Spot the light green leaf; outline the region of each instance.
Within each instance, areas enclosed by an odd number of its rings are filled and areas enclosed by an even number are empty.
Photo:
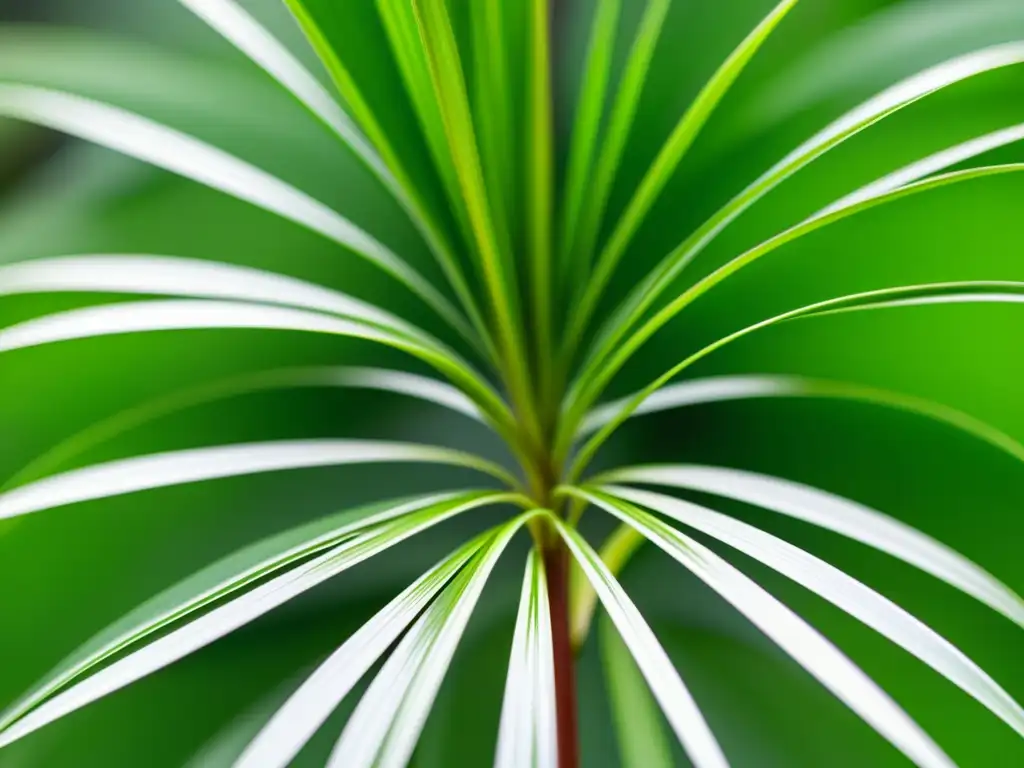
[[[673,763],[657,704],[653,699],[640,671],[614,625],[606,616],[602,616],[599,625],[599,640],[605,678],[614,719],[622,768],[672,768]]]
[[[990,425],[964,412],[927,399],[854,383],[814,379],[787,375],[732,375],[695,379],[665,386],[647,397],[635,410],[630,418],[641,415],[661,412],[684,406],[748,399],[786,397],[844,399],[899,409],[943,423],[986,442],[1023,461],[1024,447],[1019,441]],[[629,396],[596,408],[585,418],[577,437],[583,438],[611,422],[617,414],[633,397]]]
[[[737,500],[792,517],[837,533],[889,554],[930,574],[971,596],[1024,627],[1024,599],[979,566],[947,546],[893,518],[858,503],[815,488],[776,477],[727,468],[681,465],[666,465],[617,470],[602,478],[619,482],[654,484],[706,493]]]
[[[513,485],[515,481],[503,468],[473,455],[445,448],[407,443],[323,439],[254,443],[209,447],[132,457],[74,470],[13,489],[0,495],[0,520],[81,502],[102,499],[147,490],[216,479],[292,469],[374,463],[422,463],[448,465],[474,469]]]
[[[555,524],[584,574],[591,583],[607,613],[633,657],[680,742],[685,748],[696,768],[728,768],[728,763],[695,702],[673,665],[640,613],[611,573],[583,537],[575,530],[556,519]]]
[[[660,513],[719,540],[774,569],[858,619],[925,663],[973,697],[1020,734],[1024,736],[1024,709],[988,675],[958,649],[916,618],[857,580],[803,550],[745,523],[694,504],[660,494],[616,486],[603,485],[600,490],[612,496]]]
[[[341,512],[283,532],[248,546],[216,562],[159,594],[120,619],[83,645],[53,670],[25,696],[6,710],[0,720],[0,732],[41,702],[114,655],[171,624],[241,589],[257,580],[334,546],[358,532],[429,507],[457,500],[465,502],[489,495],[485,492],[436,494],[384,502]]]
[[[435,345],[441,344],[424,331],[387,311],[338,291],[291,277],[254,268],[213,261],[167,256],[120,254],[97,254],[68,256],[33,260],[0,267],[0,296],[31,293],[82,292],[164,295],[198,298],[225,299],[282,305],[334,314],[368,323]]]
[[[523,765],[539,768],[555,768],[558,759],[555,693],[550,616],[546,577],[542,558],[532,548],[527,561],[509,664],[498,736],[495,768],[518,768]]]
[[[360,766],[390,768],[405,766],[411,755],[438,690],[474,608],[498,559],[517,531],[539,511],[532,511],[521,515],[496,529],[485,546],[427,609],[399,644],[379,673],[350,718],[328,761],[328,768],[356,768]]]
[[[638,229],[698,135],[718,105],[750,61],[782,20],[796,4],[798,0],[782,0],[773,10],[738,46],[709,80],[675,128],[637,189],[604,248],[580,304],[573,313],[573,324],[569,337],[571,341],[581,336],[607,285]]]
[[[350,249],[405,285],[470,341],[476,338],[458,312],[425,278],[381,243],[335,211],[281,180],[197,139],[127,111],[67,93],[22,85],[0,84],[0,115],[28,121],[96,143],[216,189],[306,227]]]
[[[639,106],[649,68],[672,0],[649,0],[634,41],[610,112],[607,131],[603,140],[588,197],[582,211],[574,256],[579,268],[578,277],[585,275],[595,249],[609,198]]]
[[[581,257],[576,250],[576,238],[584,202],[588,195],[604,110],[621,7],[621,0],[600,0],[595,11],[581,89],[576,109],[566,174],[561,238],[563,270],[565,274],[578,276],[579,270],[573,270],[573,259]]]
[[[374,114],[336,52],[324,35],[302,0],[284,0],[313,49],[317,54],[342,97],[378,152],[367,146],[364,138],[355,131],[358,142],[351,147],[378,176],[407,212],[437,260],[466,311],[491,361],[495,361],[496,355],[490,335],[449,239],[427,206],[380,126]],[[270,53],[263,50],[259,56],[252,56],[258,61]],[[294,93],[294,88],[282,79],[277,78]],[[331,117],[333,109],[320,118]],[[342,111],[343,118],[348,121],[348,116]]]
[[[369,529],[313,559],[263,583],[241,596],[222,604],[184,625],[161,636],[141,649],[121,658],[77,684],[49,699],[0,733],[0,747],[11,743],[194,652],[344,571],[453,516],[469,509],[508,500],[507,495],[491,494],[463,504],[451,502]]]
[[[432,378],[397,370],[349,367],[309,367],[305,368],[283,368],[230,377],[156,398],[110,416],[72,435],[46,451],[0,486],[0,491],[28,482],[52,473],[82,453],[131,430],[180,411],[221,400],[262,391],[293,388],[323,388],[340,387],[374,390],[404,395],[441,406],[482,423],[486,422],[478,407],[458,389]]]
[[[921,72],[887,89],[844,115],[794,150],[747,187],[660,262],[630,293],[603,327],[588,357],[588,367],[596,366],[620,346],[621,339],[684,269],[731,223],[751,206],[791,176],[824,154],[874,124],[926,96],[975,76],[1024,62],[1024,41],[982,49],[950,60]],[[870,186],[864,189],[875,195],[870,198],[859,195],[841,209],[828,208],[723,266],[699,284],[701,293],[753,259],[801,235],[864,209],[857,204],[871,199],[880,203],[900,198],[900,193],[888,198],[884,193],[892,189],[891,184],[905,173],[908,180],[949,166],[942,162],[959,162],[994,146],[1018,140],[1011,128],[939,153],[880,180],[881,187]],[[690,295],[683,301],[681,296],[658,315],[661,325],[699,293]],[[923,191],[933,188],[926,183],[907,187],[911,191]],[[974,177],[949,174],[949,181],[966,180]]]
[[[491,203],[488,198],[458,47],[444,0],[413,0],[412,5],[420,38],[425,50],[434,96],[439,107],[447,141],[475,242],[477,255],[492,306],[507,370],[509,389],[521,412],[529,416],[533,411],[526,406],[529,390],[516,275],[495,229]]]
[[[874,189],[871,194],[854,193],[846,206],[839,208],[830,207],[754,247],[723,265],[679,295],[649,319],[625,341],[620,342],[625,329],[650,303],[636,304],[630,311],[630,319],[622,323],[615,320],[584,368],[568,397],[574,411],[591,404],[595,395],[645,342],[684,309],[713,288],[740,270],[788,243],[861,212],[910,196],[956,184],[1005,174],[1024,172],[1024,164],[1017,163],[982,167],[947,173],[893,189],[891,185],[894,178],[901,178],[904,173],[915,174],[935,167],[936,163],[962,160],[963,144],[914,164],[871,185]],[[990,137],[983,137],[976,142],[967,142],[975,149],[983,147],[991,148]],[[1000,141],[1017,134],[1000,131]]]
[[[199,300],[167,300],[118,303],[67,311],[34,319],[0,330],[0,352],[77,339],[132,333],[175,330],[227,328],[240,329],[270,329],[332,334],[376,342],[408,353],[426,362],[458,384],[488,415],[502,434],[509,434],[513,420],[507,407],[489,384],[453,352],[442,347],[430,345],[358,322],[303,310],[246,303]]]
[[[248,745],[234,764],[235,768],[286,768],[294,758],[356,684],[448,583],[451,579],[486,543],[486,536],[480,536],[467,543],[437,564],[393,600],[351,636],[315,670],[273,715]]]
[[[687,568],[736,608],[881,735],[922,768],[955,768],[954,764],[917,724],[845,655],[800,618],[753,581],[705,546],[631,505],[590,494],[583,494],[586,498],[633,528]]]
[[[721,348],[754,332],[791,320],[823,316],[838,313],[937,304],[972,303],[1024,303],[1024,282],[949,282],[900,287],[849,295],[801,307],[744,328],[703,348],[672,368],[635,396],[598,432],[584,445],[574,461],[570,476],[575,480],[607,439],[635,410],[648,397],[663,387],[686,368]]]

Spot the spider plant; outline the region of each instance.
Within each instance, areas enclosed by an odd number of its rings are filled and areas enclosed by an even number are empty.
[[[280,330],[349,338],[403,353],[411,369],[354,366],[272,369],[221,380],[134,406],[66,439],[7,481],[0,498],[0,519],[24,518],[66,505],[216,479],[301,468],[370,464],[422,464],[463,468],[481,476],[479,485],[393,499],[380,487],[379,500],[278,534],[234,554],[159,595],[88,642],[0,715],[1,748],[198,651],[332,578],[444,522],[493,506],[505,511],[499,522],[445,555],[342,643],[262,719],[258,730],[224,760],[248,768],[289,765],[372,670],[372,678],[334,743],[327,766],[407,765],[490,575],[516,536],[529,539],[494,756],[496,766],[579,766],[576,657],[598,635],[623,764],[648,768],[672,764],[672,736],[696,767],[727,766],[728,760],[694,696],[618,578],[646,541],[700,579],[916,766],[953,766],[943,748],[867,674],[810,624],[706,543],[714,540],[783,575],[900,646],[1024,737],[1024,709],[983,669],[924,622],[844,571],[760,528],[679,496],[680,491],[746,503],[847,537],[915,567],[1024,628],[1024,600],[984,568],[922,532],[857,502],[782,478],[718,466],[594,464],[623,425],[638,416],[706,403],[779,397],[857,400],[942,422],[1023,461],[1024,446],[994,427],[942,403],[855,383],[755,374],[692,378],[689,369],[726,346],[771,327],[849,313],[899,313],[937,304],[1024,303],[1024,282],[953,281],[887,286],[806,304],[754,322],[685,355],[658,361],[660,373],[632,395],[613,397],[614,386],[653,337],[728,279],[786,245],[863,212],[943,188],[1023,171],[1020,163],[962,167],[970,160],[1024,138],[1021,124],[948,146],[853,190],[713,269],[698,270],[699,256],[751,207],[828,152],[922,99],[971,78],[1024,63],[1024,41],[979,48],[898,81],[824,127],[760,174],[661,258],[645,259],[642,279],[624,281],[623,267],[646,221],[719,105],[777,27],[799,10],[797,0],[783,0],[739,42],[676,122],[620,207],[612,199],[671,1],[647,0],[632,39],[624,39],[623,0],[597,0],[568,141],[556,141],[553,69],[560,37],[552,32],[553,1],[378,0],[362,9],[382,26],[390,49],[376,54],[397,72],[406,93],[394,96],[413,119],[402,134],[324,28],[329,6],[309,0],[283,0],[323,68],[316,73],[235,0],[178,0],[309,111],[398,204],[434,261],[424,266],[296,186],[204,140],[102,100],[12,77],[0,81],[0,114],[94,142],[220,191],[322,235],[347,259],[361,259],[394,282],[393,307],[269,270],[223,262],[154,254],[81,254],[34,259],[0,267],[0,295],[80,293],[138,297],[45,314],[0,329],[0,353],[101,336],[215,328]],[[129,457],[60,472],[74,457],[139,425],[248,393],[318,387],[395,392],[482,424],[502,441],[507,461],[438,445],[345,437],[228,444]],[[580,526],[584,517],[607,516],[617,526],[604,541],[592,541]],[[617,45],[628,49],[618,82],[612,76]],[[401,316],[411,297],[426,322]]]

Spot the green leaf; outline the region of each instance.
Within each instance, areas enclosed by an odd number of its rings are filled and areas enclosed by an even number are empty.
[[[685,748],[696,768],[728,768],[728,763],[695,702],[670,660],[640,613],[612,574],[582,536],[559,520],[554,523],[584,574],[591,583],[607,613],[633,657],[680,742]]]
[[[496,563],[516,532],[530,519],[541,512],[535,510],[519,516],[495,530],[486,545],[427,609],[397,647],[376,677],[350,718],[328,761],[328,768],[367,766],[403,766],[407,764],[462,634]]]
[[[437,564],[387,605],[350,637],[316,669],[273,715],[249,743],[233,765],[237,768],[286,768],[308,741],[358,682],[459,571],[481,548],[489,537],[485,535],[473,539]]]
[[[660,513],[725,543],[788,577],[867,625],[922,661],[977,700],[1020,734],[1024,736],[1024,709],[987,674],[957,648],[913,616],[857,580],[801,549],[745,523],[694,504],[663,495],[619,486],[602,485],[601,492]]]
[[[229,398],[269,390],[292,388],[346,387],[374,390],[404,395],[441,406],[480,422],[487,423],[477,406],[459,390],[443,382],[427,377],[396,370],[348,367],[310,367],[306,368],[283,368],[230,377],[172,393],[140,404],[104,419],[68,437],[42,454],[0,486],[1,491],[29,482],[52,473],[86,451],[145,424],[187,409]]]
[[[283,305],[333,314],[372,324],[416,339],[426,344],[441,345],[438,341],[421,329],[376,306],[335,290],[280,274],[221,262],[168,256],[111,254],[107,255],[79,255],[33,260],[0,267],[0,296],[30,293],[84,292],[163,295],[244,301]]]
[[[784,375],[735,375],[695,379],[663,387],[646,398],[633,412],[631,417],[660,412],[684,406],[757,398],[777,398],[781,397],[843,399],[893,408],[925,417],[952,427],[992,445],[1024,462],[1024,445],[1006,433],[962,411],[927,399],[850,382],[831,381]],[[596,408],[588,415],[578,432],[578,438],[586,437],[612,421],[616,415],[634,396],[629,396]]]
[[[495,768],[516,768],[529,765],[538,768],[556,768],[558,759],[555,688],[549,602],[543,560],[533,548],[528,557],[511,651],[496,750]]]
[[[614,717],[622,768],[672,768],[673,762],[657,703],[653,700],[641,673],[614,625],[605,615],[599,622],[599,639],[608,694]]]
[[[338,574],[459,513],[488,504],[508,501],[508,494],[488,494],[468,502],[450,502],[371,528],[281,575],[270,579],[242,595],[219,605],[201,616],[161,636],[141,649],[119,659],[77,684],[48,699],[0,732],[0,747],[11,743],[200,649]]]
[[[592,182],[593,168],[606,100],[618,23],[621,10],[621,0],[600,0],[595,11],[581,89],[576,109],[566,173],[561,240],[561,253],[563,272],[568,275],[578,276],[579,270],[573,268],[573,259],[580,256],[576,250],[577,233],[585,200],[588,196],[588,185]]]
[[[876,731],[922,768],[954,768],[954,764],[919,726],[842,652],[766,591],[708,548],[632,505],[585,493],[585,498],[634,528],[645,537],[683,565],[744,615]]]
[[[337,545],[358,532],[428,507],[460,499],[458,492],[423,496],[378,503],[328,516],[254,543],[214,563],[152,598],[101,632],[62,662],[27,694],[7,710],[0,719],[0,732],[49,697],[114,655],[175,622],[239,590],[261,578]],[[482,494],[461,494],[461,501],[471,501]]]
[[[408,287],[469,341],[477,338],[454,307],[420,274],[381,243],[341,215],[285,182],[231,155],[194,138],[130,112],[70,94],[23,85],[0,84],[0,115],[36,123],[101,145],[198,182],[291,220],[348,248]]]
[[[830,207],[734,258],[679,295],[647,321],[622,344],[620,332],[613,332],[602,342],[580,374],[567,397],[570,423],[575,422],[578,413],[592,404],[600,391],[646,341],[684,309],[713,288],[740,270],[784,245],[830,224],[838,222],[863,211],[913,195],[938,189],[953,184],[1024,171],[1024,164],[1005,164],[956,171],[926,179],[894,189],[889,189],[883,179],[874,194],[865,198],[855,192],[848,206],[834,209]],[[915,165],[921,168],[928,166],[930,159]],[[948,158],[956,148],[939,154]]]
[[[452,250],[393,154],[387,153],[398,173],[394,175],[386,163],[338,103],[313,75],[266,29],[232,0],[178,0],[245,54],[290,92],[313,114],[332,130],[374,174],[409,214],[413,223],[424,237],[463,304],[478,334],[486,341],[487,331]],[[316,27],[300,2],[292,2],[294,12],[319,54],[327,47],[315,31]],[[343,75],[342,80],[348,85],[341,93],[348,91],[353,101],[362,104],[362,100],[350,79]],[[329,70],[344,69],[333,53],[327,58]],[[364,103],[361,115],[376,128],[376,124]],[[380,136],[379,128],[374,134]]]
[[[718,105],[749,62],[782,20],[796,4],[798,0],[783,0],[774,9],[739,45],[709,80],[677,125],[638,187],[603,250],[579,306],[573,314],[573,323],[569,336],[571,343],[581,336],[607,285],[638,229],[698,135]]]
[[[844,296],[795,309],[744,328],[701,349],[672,368],[638,393],[623,406],[614,417],[582,447],[575,459],[569,476],[575,480],[607,439],[647,398],[670,382],[674,377],[693,364],[728,344],[755,332],[787,321],[845,312],[883,309],[931,304],[970,303],[1024,303],[1024,283],[1012,282],[952,282],[899,287]]]
[[[459,52],[444,0],[412,0],[416,22],[426,54],[434,95],[437,100],[463,200],[466,206],[480,264],[491,301],[509,379],[508,384],[513,398],[530,422],[529,391],[516,276],[504,253],[494,222],[485,184]]]
[[[451,205],[465,237],[472,242],[474,232],[459,176],[454,151],[447,134],[441,101],[433,96],[434,90],[425,39],[421,38],[413,5],[407,0],[377,0],[376,4],[390,43],[392,53],[397,64],[424,134],[435,165],[440,175]]]
[[[982,49],[950,60],[919,73],[889,88],[842,116],[794,150],[754,181],[662,260],[626,298],[600,332],[588,359],[587,368],[593,368],[620,346],[621,339],[684,269],[728,226],[750,207],[791,176],[823,155],[872,125],[926,96],[975,76],[1024,62],[1024,41]],[[829,218],[836,213],[828,209],[778,236],[787,238],[805,224],[810,227],[804,234],[837,219]],[[959,148],[953,148],[907,168],[925,169],[934,159],[954,156]],[[747,253],[713,273],[715,281],[732,273],[734,267]],[[863,209],[852,205],[841,210],[851,214]],[[881,194],[872,199],[882,202],[900,197],[888,198]],[[932,186],[911,187],[916,191],[925,191]],[[771,249],[783,243],[773,238]],[[978,146],[969,141],[963,147]],[[965,180],[974,177],[967,175],[959,178]]]
[[[0,330],[0,352],[4,352],[63,341],[109,335],[170,330],[229,328],[272,329],[331,334],[371,341],[406,352],[426,362],[458,384],[488,415],[502,434],[511,434],[513,419],[507,407],[486,380],[450,350],[421,342],[358,322],[303,310],[246,303],[205,300],[167,300],[159,301],[127,302],[67,311],[34,319]]]
[[[726,468],[682,465],[669,465],[621,469],[604,476],[602,480],[660,485],[711,494],[744,502],[810,523],[860,542],[912,565],[960,590],[1024,627],[1024,599],[982,568],[945,545],[893,518],[858,503],[818,489],[776,477]]]
[[[471,468],[514,485],[514,480],[503,468],[471,454],[434,446],[376,441],[324,439],[266,442],[209,447],[132,457],[74,470],[13,489],[0,495],[0,520],[81,502],[101,499],[147,490],[216,479],[292,469],[372,463],[427,463]]]
[[[529,92],[528,124],[527,189],[528,224],[531,261],[533,312],[532,318],[537,341],[538,375],[543,379],[549,374],[544,368],[552,351],[552,231],[554,168],[553,106],[552,102],[549,0],[529,0],[530,23],[528,68]]]
[[[613,184],[617,175],[637,111],[650,65],[672,0],[649,0],[628,58],[609,117],[608,127],[601,146],[589,193],[582,211],[574,259],[579,266],[578,277],[582,279],[589,268]]]

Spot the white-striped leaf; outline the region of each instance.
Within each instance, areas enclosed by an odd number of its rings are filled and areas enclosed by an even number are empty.
[[[175,330],[218,329],[259,329],[331,334],[375,342],[403,351],[424,361],[459,385],[480,404],[496,424],[508,426],[512,417],[500,397],[482,377],[452,351],[443,347],[425,344],[415,339],[352,320],[293,308],[225,301],[181,299],[118,303],[67,311],[37,318],[0,330],[0,352],[4,352],[65,341],[110,335]]]
[[[414,748],[438,690],[471,615],[493,568],[509,542],[526,521],[539,512],[528,512],[499,527],[484,547],[430,606],[406,635],[378,674],[350,718],[328,761],[328,768],[356,768],[360,766],[390,768],[405,766]]]
[[[913,616],[867,586],[838,569],[793,545],[743,522],[691,503],[660,494],[615,486],[604,486],[601,490],[613,496],[655,511],[715,538],[774,569],[842,609],[918,658],[973,697],[1024,737],[1024,709],[987,674],[957,648]]]
[[[75,651],[0,716],[0,732],[39,703],[101,663],[167,626],[267,576],[336,545],[357,532],[432,506],[449,502],[469,502],[490,494],[484,492],[434,494],[380,503],[331,515],[252,544],[214,563],[164,591],[113,623]]]
[[[162,295],[276,304],[343,316],[369,323],[434,344],[440,344],[422,330],[387,311],[338,291],[295,278],[249,267],[220,262],[169,256],[121,254],[97,254],[68,256],[33,260],[0,267],[0,296],[27,293],[84,292]]]
[[[702,544],[666,525],[656,518],[628,504],[588,494],[588,499],[632,527],[691,571],[744,615],[881,735],[922,768],[955,768],[954,764],[921,728],[862,671],[825,638],[753,581]]]
[[[1024,599],[979,566],[935,539],[893,518],[851,500],[808,486],[772,476],[728,468],[687,465],[664,465],[616,470],[601,479],[619,482],[651,484],[702,492],[736,500],[792,517],[835,532],[889,554],[924,571],[970,595],[1024,627]]]
[[[636,607],[597,554],[580,534],[560,521],[556,521],[557,527],[584,574],[592,584],[605,609],[634,658],[675,733],[696,768],[728,768],[728,763],[697,705],[662,647]]]
[[[633,412],[631,417],[660,412],[686,406],[749,399],[787,397],[847,399],[900,409],[944,423],[989,443],[1024,461],[1024,445],[1000,430],[954,408],[922,398],[849,382],[823,380],[787,375],[754,375],[719,376],[689,380],[665,386],[648,396]],[[594,408],[582,424],[576,438],[584,438],[613,421],[618,412],[631,401],[634,395]]]
[[[439,447],[406,443],[333,439],[319,439],[240,444],[183,450],[122,459],[74,470],[43,479],[0,495],[0,520],[71,504],[101,499],[147,490],[216,479],[292,469],[374,463],[426,463],[472,468],[508,482],[513,479],[500,467],[471,454]]]
[[[216,189],[306,227],[350,249],[404,284],[464,335],[472,337],[472,333],[455,308],[425,278],[373,237],[329,207],[274,176],[193,137],[124,110],[67,93],[24,85],[0,84],[0,115],[28,121],[96,143]]]
[[[242,595],[218,606],[106,667],[44,702],[0,733],[1,748],[204,647],[342,572],[459,513],[489,504],[507,501],[507,495],[493,494],[473,501],[459,504],[450,502],[368,530],[311,560],[265,582]]]
[[[479,550],[486,541],[485,537],[477,537],[437,564],[393,600],[358,630],[317,668],[273,715],[248,745],[234,764],[235,768],[285,768],[369,669],[432,601],[451,579]]]
[[[534,549],[530,551],[525,572],[507,676],[496,750],[495,768],[519,768],[526,765],[535,768],[554,768],[557,764],[557,734],[555,724],[555,689],[549,604],[543,560]]]

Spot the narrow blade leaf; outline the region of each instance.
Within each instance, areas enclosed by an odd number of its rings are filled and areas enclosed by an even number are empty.
[[[988,443],[1023,461],[1024,445],[1002,431],[961,411],[930,400],[855,383],[814,379],[784,375],[736,375],[695,379],[666,386],[653,393],[633,412],[633,416],[655,413],[686,406],[749,399],[782,397],[844,399],[899,409],[943,423]],[[598,407],[589,414],[581,426],[578,437],[583,438],[608,424],[632,397],[627,397]]]
[[[322,439],[241,444],[184,450],[123,459],[67,472],[0,494],[0,520],[67,505],[147,490],[216,479],[292,469],[372,463],[429,463],[472,468],[507,481],[511,479],[505,470],[473,455],[444,448],[406,443]]]
[[[467,509],[506,500],[496,494],[483,500],[457,505],[449,503],[367,531],[302,565],[269,580],[241,596],[217,607],[181,627],[166,634],[139,650],[114,662],[81,682],[56,695],[0,733],[0,747],[7,745],[194,652],[359,563]]]
[[[127,111],[66,93],[23,85],[0,84],[0,114],[45,126],[109,148],[223,192],[295,222],[348,248],[404,284],[468,339],[474,336],[455,308],[421,275],[386,247],[343,216],[283,181],[195,138]]]
[[[652,692],[680,742],[685,748],[696,768],[728,768],[728,763],[695,702],[660,644],[636,607],[597,554],[579,533],[558,520],[555,524],[584,574],[592,584],[609,616],[639,667]]]
[[[285,768],[294,758],[361,678],[452,578],[479,550],[485,542],[484,537],[478,537],[444,559],[405,590],[358,630],[314,671],[274,714],[248,745],[234,764],[235,768]]]
[[[757,584],[706,547],[631,505],[584,493],[587,499],[634,528],[645,537],[679,562],[735,607],[850,708],[921,768],[955,768],[953,763],[904,711],[852,662],[827,640]]]
[[[836,568],[787,542],[740,521],[691,503],[660,494],[615,486],[603,486],[600,490],[612,496],[658,512],[717,539],[774,569],[853,616],[918,658],[973,697],[1019,733],[1024,736],[1024,711],[1004,689],[959,650],[923,623],[878,593]]]
[[[152,598],[101,632],[74,652],[23,697],[5,711],[0,719],[0,732],[41,702],[101,663],[167,626],[243,588],[257,580],[339,544],[348,537],[358,532],[426,508],[451,501],[469,502],[490,494],[476,492],[436,494],[376,504],[332,515],[286,531],[246,547],[214,563]]]
[[[898,558],[944,581],[985,604],[1024,628],[1024,599],[979,566],[945,545],[893,518],[851,500],[808,486],[772,476],[726,468],[689,465],[665,465],[617,470],[605,478],[619,482],[653,484],[707,493],[755,505],[835,532]]]

